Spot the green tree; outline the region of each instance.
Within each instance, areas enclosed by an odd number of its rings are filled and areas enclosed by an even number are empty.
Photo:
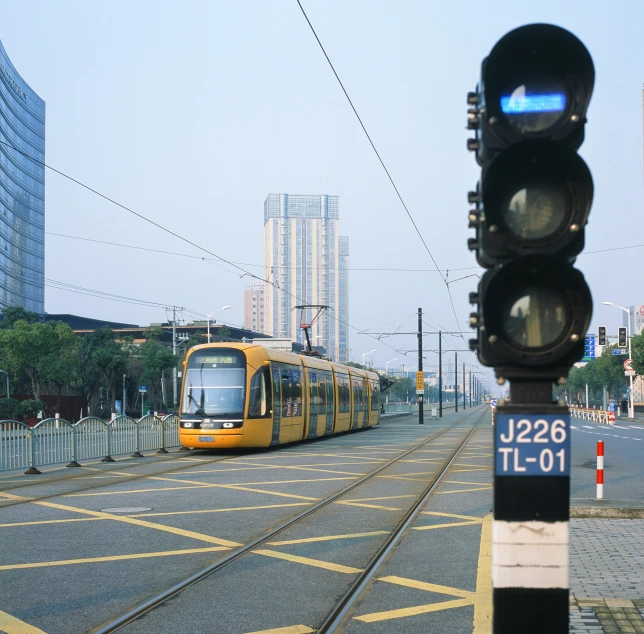
[[[129,345],[115,341],[114,334],[111,328],[106,326],[91,333],[92,341],[92,349],[89,361],[94,364],[99,373],[106,388],[110,405],[114,406],[116,398],[117,389],[127,368]]]
[[[153,405],[156,409],[159,405],[168,405],[163,400],[162,381],[166,370],[177,367],[177,357],[163,345],[154,339],[149,339],[140,346],[139,351],[141,363],[141,373],[140,378],[142,383],[148,387],[148,394],[153,398]]]
[[[644,375],[644,334],[640,334],[632,337],[631,346],[632,344],[633,368],[637,375]]]
[[[65,348],[73,342],[74,334],[68,325],[57,322],[39,323],[29,322],[25,320],[18,320],[9,328],[0,330],[0,348],[3,352],[4,359],[13,374],[20,374],[24,372],[29,378],[35,400],[40,400],[42,384],[43,380],[47,380],[49,371],[55,374],[52,361],[52,355],[61,355],[68,359]],[[60,366],[65,364],[61,361]]]
[[[57,338],[49,353],[43,356],[39,364],[39,370],[42,380],[55,384],[57,397],[56,411],[60,412],[61,393],[64,386],[73,384],[77,365],[78,345],[78,339],[70,327],[62,323],[56,323],[54,327],[56,331]]]
[[[35,323],[40,321],[40,315],[37,313],[28,311],[21,307],[8,307],[4,309],[3,317],[0,321],[0,329],[8,329],[13,327],[16,322],[21,321],[25,321],[28,323]]]

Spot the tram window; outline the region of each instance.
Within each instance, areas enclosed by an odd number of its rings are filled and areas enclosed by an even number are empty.
[[[377,411],[380,407],[380,389],[379,382],[375,381],[371,382],[372,389],[371,398],[372,398],[371,403],[371,411]]]
[[[281,385],[282,407],[282,417],[292,417],[292,396],[291,371],[287,369],[281,369]]]
[[[326,373],[326,408],[327,406],[326,413],[334,412],[335,397],[332,373]]]
[[[270,378],[268,368],[260,368],[251,379],[249,399],[248,414],[249,418],[271,417],[271,401]]]
[[[322,390],[319,390],[320,377],[315,374],[309,373],[309,398],[310,416],[313,417],[319,413],[319,406],[320,402],[319,391],[323,391],[323,384],[321,386]]]
[[[339,412],[346,413],[350,411],[350,388],[349,377],[344,375],[337,375],[338,388],[339,406]]]
[[[291,394],[293,407],[292,408],[292,416],[300,416],[303,414],[302,401],[302,372],[299,370],[291,370],[292,384],[292,392]]]
[[[319,381],[318,388],[317,413],[319,415],[326,414],[327,410],[327,386],[328,380],[327,376],[319,372],[317,376]]]

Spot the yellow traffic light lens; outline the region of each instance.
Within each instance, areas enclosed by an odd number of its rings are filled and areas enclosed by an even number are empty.
[[[517,191],[512,197],[502,213],[503,222],[509,231],[522,240],[539,240],[555,234],[567,218],[569,205],[567,192],[564,188],[550,185],[529,185]]]
[[[562,117],[566,109],[566,95],[563,85],[558,82],[541,87],[537,85],[524,83],[511,89],[500,97],[501,109],[510,124],[522,133],[531,133],[544,131],[555,125]]]
[[[502,318],[502,325],[506,340],[513,345],[526,349],[542,348],[552,344],[560,338],[567,328],[568,322],[568,313],[564,296],[557,290],[540,286],[531,286],[512,295],[506,306],[505,314]]]

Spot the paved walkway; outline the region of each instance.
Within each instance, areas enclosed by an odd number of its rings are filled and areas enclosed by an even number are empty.
[[[572,519],[570,523],[570,632],[575,634],[644,633],[644,550],[642,546],[644,539],[644,519]]]

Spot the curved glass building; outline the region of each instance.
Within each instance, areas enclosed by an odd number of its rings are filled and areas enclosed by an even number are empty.
[[[44,172],[45,134],[45,103],[18,74],[0,41],[0,312],[4,307],[17,306],[42,314],[44,310]],[[41,163],[36,163],[27,157],[32,157]]]

